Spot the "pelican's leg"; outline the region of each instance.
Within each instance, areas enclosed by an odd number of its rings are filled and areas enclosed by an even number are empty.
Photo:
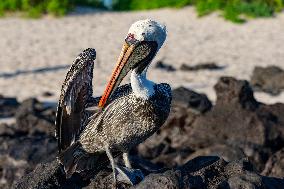
[[[123,159],[126,167],[128,168],[132,168],[131,164],[129,160],[129,153],[127,152],[125,153],[123,153]]]
[[[125,162],[126,167],[120,167],[116,166],[114,159],[108,146],[106,144],[105,150],[108,157],[110,161],[112,167],[114,183],[113,181],[113,187],[116,188],[118,179],[121,182],[127,183],[131,185],[134,185],[138,183],[139,181],[144,179],[144,176],[142,172],[138,169],[132,169],[131,166],[128,155],[128,153],[123,153],[123,158]],[[118,172],[118,176],[117,174]]]
[[[113,188],[116,188],[117,184],[116,169],[115,162],[113,157],[108,146],[106,146],[105,149],[107,155],[110,161],[112,167],[113,175]]]
[[[141,170],[137,169],[133,169],[130,163],[129,158],[129,154],[125,152],[123,154],[123,159],[126,167],[118,167],[117,165],[116,169],[118,173],[117,177],[118,181],[132,185],[134,185],[138,183],[139,182],[144,179],[144,175]]]

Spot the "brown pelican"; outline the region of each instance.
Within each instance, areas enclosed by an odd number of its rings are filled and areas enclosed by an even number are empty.
[[[102,97],[92,98],[92,83],[93,69],[96,53],[94,49],[88,49],[84,51],[76,58],[69,71],[63,84],[59,101],[56,120],[56,135],[58,139],[59,154],[59,158],[64,167],[67,177],[71,176],[75,172],[98,169],[99,165],[107,159],[110,161],[113,171],[114,182],[116,183],[116,166],[113,156],[122,153],[126,167],[131,167],[127,154],[129,150],[145,140],[161,127],[167,118],[170,110],[171,98],[171,89],[169,85],[164,83],[157,84],[147,79],[146,76],[147,68],[166,39],[166,30],[165,26],[154,21],[148,19],[135,22],[130,28],[116,65],[108,84]],[[118,87],[121,82],[130,70],[131,72],[131,83]],[[93,106],[98,107],[96,111],[89,111]]]

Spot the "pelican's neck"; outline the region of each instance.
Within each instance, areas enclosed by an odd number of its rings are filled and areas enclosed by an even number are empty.
[[[155,83],[147,79],[146,76],[147,68],[145,68],[143,72],[140,74],[138,74],[134,69],[131,73],[131,86],[134,93],[136,97],[142,98],[142,99],[146,100],[150,98],[154,93],[154,87]]]

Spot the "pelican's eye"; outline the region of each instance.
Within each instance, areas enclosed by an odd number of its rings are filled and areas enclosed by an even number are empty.
[[[126,39],[129,40],[135,39],[134,38],[134,34],[130,33],[128,34]]]
[[[126,38],[125,41],[128,45],[135,45],[140,42],[136,39],[135,40],[134,34],[129,33]]]

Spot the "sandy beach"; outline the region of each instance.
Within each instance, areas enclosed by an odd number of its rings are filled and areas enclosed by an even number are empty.
[[[46,17],[42,19],[4,18],[0,20],[0,94],[7,96],[14,96],[21,100],[31,97],[35,97],[46,102],[57,102],[62,82],[69,67],[77,55],[84,49],[91,47],[97,50],[97,58],[94,73],[94,95],[101,95],[121,49],[122,43],[130,25],[136,20],[148,18],[159,20],[167,25],[168,37],[164,46],[160,51],[149,69],[148,77],[155,82],[167,82],[173,87],[184,86],[207,94],[212,101],[216,99],[213,86],[220,76],[233,76],[239,79],[249,79],[255,66],[275,65],[284,68],[284,13],[280,13],[274,18],[252,20],[242,25],[234,24],[226,21],[216,14],[199,18],[192,7],[187,7],[182,9],[165,9],[143,12],[107,12],[95,11],[84,14],[78,13],[61,18]],[[194,65],[209,62],[214,62],[220,66],[224,66],[224,70],[188,72],[179,70],[182,64]],[[267,94],[257,92],[255,97],[261,101],[267,103],[284,102],[284,93],[274,97]],[[160,60],[176,68],[178,71],[170,72],[154,68],[155,63]],[[48,97],[43,96],[44,92],[50,92],[54,95]],[[123,82],[129,82],[128,78]]]

